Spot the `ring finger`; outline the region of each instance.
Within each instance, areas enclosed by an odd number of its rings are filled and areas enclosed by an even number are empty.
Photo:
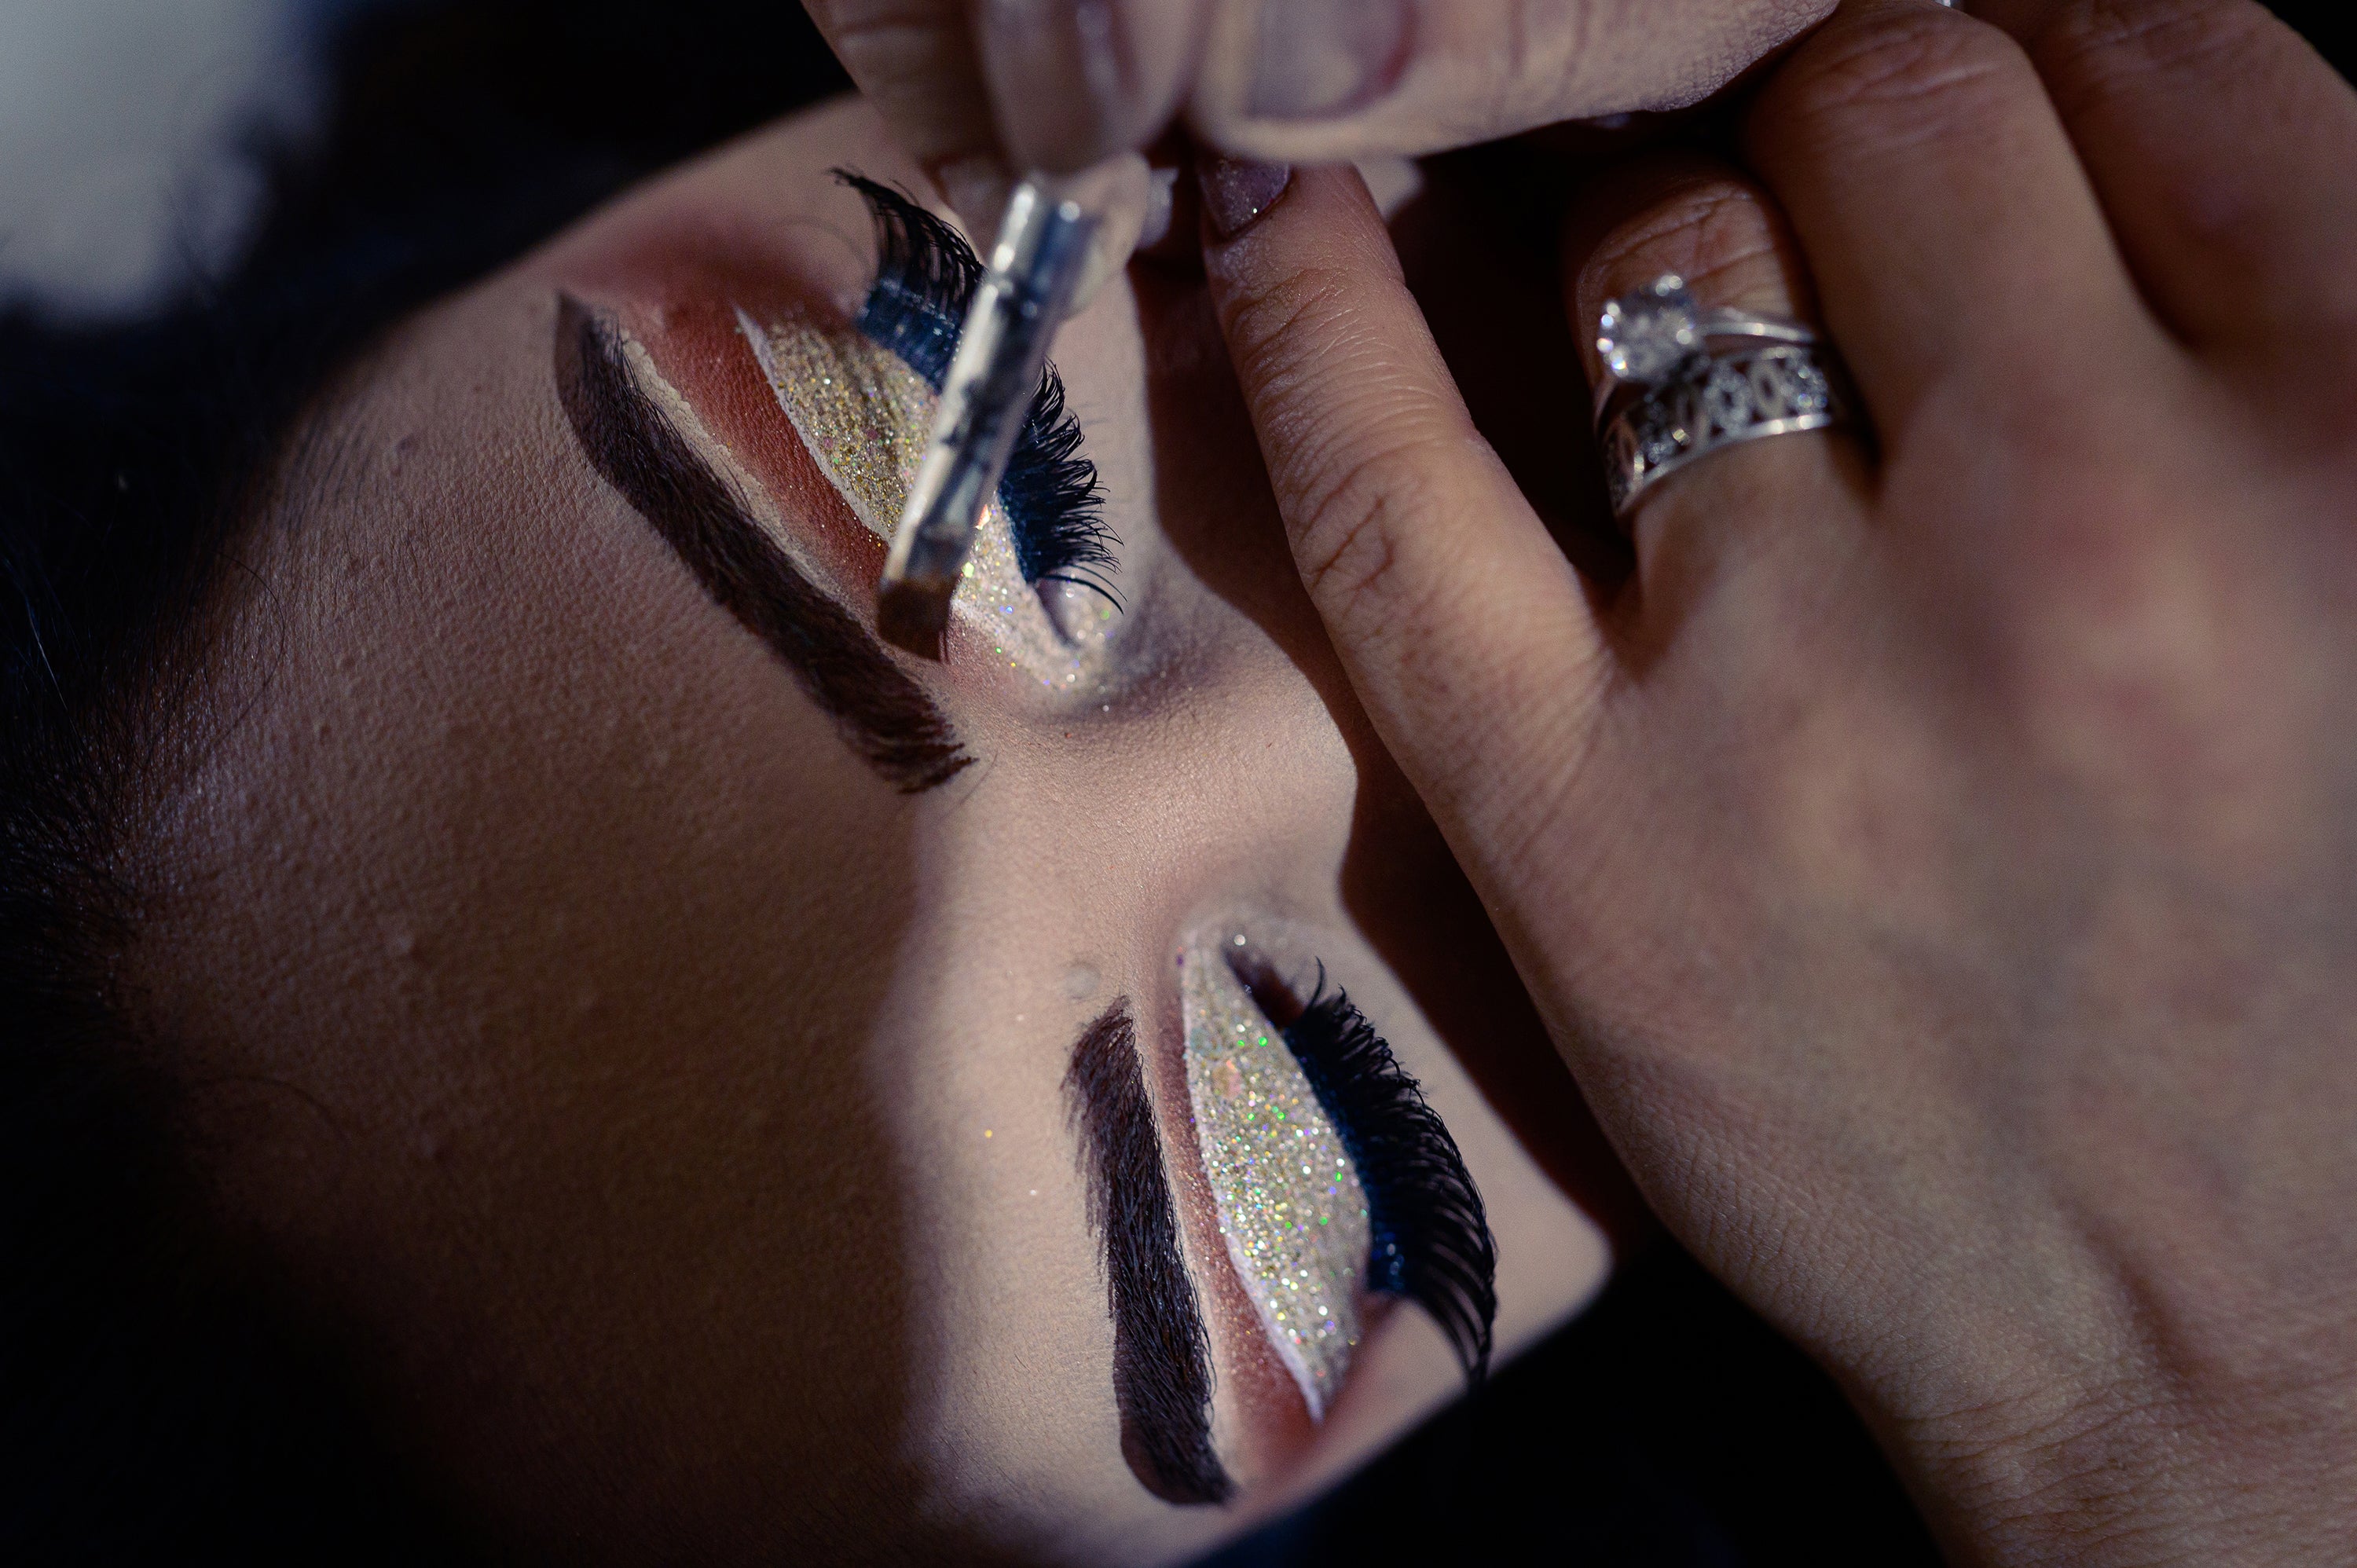
[[[1814,327],[1815,314],[1806,268],[1773,199],[1728,166],[1689,155],[1644,161],[1587,190],[1566,220],[1564,249],[1566,298],[1591,386],[1605,387],[1610,380],[1598,342],[1598,324],[1609,301],[1641,294],[1667,275],[1682,279],[1698,306]],[[1729,564],[1770,551],[1804,547],[1805,537],[1859,516],[1860,453],[1855,444],[1827,431],[1797,433],[1706,447],[1644,487],[1623,514],[1639,553],[1639,584],[1655,614],[1665,600],[1689,600]],[[1723,362],[1740,367],[1749,352],[1772,346],[1756,339],[1713,338],[1707,347]],[[1625,384],[1613,392],[1607,415],[1633,404],[1641,390]],[[1823,343],[1803,351],[1806,360],[1824,363],[1832,353]]]

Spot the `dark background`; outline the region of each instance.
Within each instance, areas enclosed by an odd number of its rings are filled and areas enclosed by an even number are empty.
[[[1908,1501],[1833,1384],[1668,1242],[1630,1262],[1587,1312],[1500,1373],[1489,1386],[1450,1408],[1319,1503],[1207,1560],[1201,1568],[1292,1568],[1295,1564],[1471,1563],[1663,1565],[1666,1568],[1724,1568],[1792,1562],[1910,1568],[1941,1561]]]
[[[274,199],[246,259],[158,323],[65,330],[0,305],[0,412],[56,426],[1,463],[17,488],[112,472],[127,496],[111,442],[130,430],[150,467],[185,458],[193,471],[268,410],[290,406],[325,367],[403,310],[500,263],[623,185],[831,89],[838,80],[790,0],[331,0],[357,19],[331,40],[337,91],[325,124],[303,145],[262,146]],[[1665,1240],[1640,1246],[1590,1310],[1321,1501],[1210,1560],[1216,1568],[1441,1563],[1742,1565],[1780,1563],[1908,1564],[1937,1561],[1912,1510],[1834,1386]],[[193,1326],[134,1321],[152,1268],[113,1242],[140,1221],[89,1152],[118,1145],[0,1119],[13,1176],[0,1200],[0,1561],[451,1561],[454,1553],[378,1486],[379,1457],[330,1405],[333,1380],[225,1308]],[[2276,7],[2350,70],[2346,41],[2317,26],[2348,5],[2288,2]],[[232,343],[271,346],[238,360],[237,398],[201,402]],[[0,1112],[30,1104],[16,1078],[0,1078]]]

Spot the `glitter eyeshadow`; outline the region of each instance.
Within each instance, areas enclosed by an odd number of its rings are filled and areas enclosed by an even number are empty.
[[[1265,1332],[1299,1386],[1313,1417],[1320,1418],[1342,1380],[1361,1333],[1360,1292],[1371,1239],[1367,1200],[1344,1147],[1285,1041],[1231,970],[1225,950],[1243,939],[1222,930],[1191,940],[1178,957],[1187,1081],[1196,1131],[1227,1251]]]
[[[865,525],[884,540],[890,540],[926,444],[937,396],[930,386],[897,356],[850,327],[794,314],[765,326],[739,309],[737,322],[782,410],[821,469]],[[1080,689],[1098,671],[1106,639],[1107,619],[1073,599],[1063,584],[1049,584],[1057,614],[1021,575],[1006,519],[996,502],[986,509],[952,608],[984,628],[1008,668],[1054,689]]]

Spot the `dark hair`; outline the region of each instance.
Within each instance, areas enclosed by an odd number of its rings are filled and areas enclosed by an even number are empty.
[[[118,968],[139,919],[141,820],[190,746],[205,687],[208,606],[250,499],[306,400],[328,374],[407,311],[511,257],[624,184],[843,85],[836,67],[792,0],[437,0],[345,6],[324,40],[332,94],[322,122],[297,144],[253,146],[272,192],[254,240],[227,275],[192,280],[168,308],[129,324],[75,325],[0,303],[0,1559],[14,1562],[304,1558],[334,1562],[453,1560],[463,1536],[421,1502],[349,1399],[332,1359],[272,1312],[199,1219],[193,1180],[175,1142],[175,1089],[154,1042],[141,1039]]]

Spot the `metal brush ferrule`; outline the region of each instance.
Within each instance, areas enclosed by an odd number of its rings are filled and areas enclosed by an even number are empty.
[[[1065,315],[1085,263],[1096,220],[1081,202],[1040,178],[1020,182],[1009,201],[988,264],[966,313],[956,352],[944,379],[930,438],[898,524],[879,587],[879,625],[888,640],[934,657],[983,511],[995,493],[1038,391],[1051,338]]]

